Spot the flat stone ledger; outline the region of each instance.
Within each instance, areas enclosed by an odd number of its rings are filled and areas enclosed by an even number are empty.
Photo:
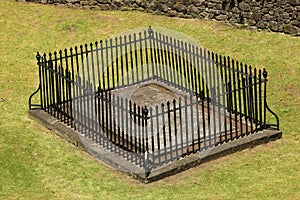
[[[148,153],[156,155],[163,153],[170,153],[171,149],[171,146],[178,148],[188,148],[189,144],[192,143],[192,140],[197,140],[197,138],[193,138],[198,128],[197,111],[197,100],[195,96],[191,96],[189,93],[178,90],[162,82],[152,81],[149,82],[112,91],[113,94],[120,97],[131,101],[141,108],[147,106],[149,111],[147,123],[143,135],[137,136],[143,138],[147,137],[149,146],[154,142],[154,149],[150,149]],[[131,130],[125,123],[129,123],[134,120],[132,115],[130,116],[125,112],[120,116],[124,119],[129,118],[122,121],[124,124],[121,124],[119,119],[115,121],[119,127],[123,127],[122,129],[127,135],[131,135],[135,134],[135,130],[140,130],[137,132],[141,132],[143,128],[141,123],[131,122]],[[150,135],[153,131],[155,134]],[[117,115],[112,117],[117,118]],[[170,112],[168,113],[168,106]]]
[[[147,106],[147,108],[155,108],[156,105],[160,106],[163,102],[166,106],[167,101],[168,102],[172,103],[174,99],[178,101],[180,95],[163,86],[158,84],[159,83],[149,83],[139,87],[134,91],[133,92],[129,98],[138,105],[141,106]],[[123,92],[127,93],[126,91]]]
[[[99,99],[94,96],[86,96],[75,98],[73,103],[74,115],[75,125],[77,118],[81,123],[86,123],[77,128],[83,133],[87,127],[93,126],[98,132],[98,138],[101,134],[106,135],[105,131],[110,131],[105,122],[112,121],[124,134],[125,142],[127,141],[137,147],[131,147],[134,149],[146,149],[145,144],[129,141],[131,137],[141,139],[147,138],[149,149],[148,154],[153,155],[169,154],[172,153],[172,148],[176,148],[178,152],[183,152],[177,156],[181,157],[192,145],[199,145],[199,141],[209,140],[209,146],[218,143],[218,139],[226,132],[225,127],[229,131],[230,126],[224,108],[210,106],[210,108],[197,100],[196,96],[186,91],[179,89],[160,81],[153,80],[110,91],[112,98],[112,106],[105,105],[101,115],[109,117],[103,123],[98,120],[102,117],[97,116],[97,108],[94,106],[99,103]],[[148,115],[147,126],[142,124],[141,116],[137,116],[137,106],[140,106],[140,115],[142,115],[142,107],[147,106],[149,111]],[[136,104],[136,110],[134,115],[129,109],[129,101]],[[237,128],[231,125],[231,130],[233,131]],[[86,113],[78,113],[84,109]],[[209,124],[209,116],[213,119]],[[120,141],[112,141],[116,143],[120,143]],[[146,153],[144,152],[133,152],[136,153]],[[215,138],[211,138],[213,134]]]
[[[138,106],[142,107],[147,106],[149,111],[147,125],[142,135],[137,136],[142,138],[147,137],[149,145],[154,144],[154,149],[150,148],[148,153],[151,155],[171,154],[172,148],[184,154],[192,144],[196,145],[199,141],[204,142],[204,134],[209,135],[214,131],[217,139],[225,132],[225,128],[230,126],[229,125],[225,126],[226,120],[226,113],[223,108],[216,109],[219,114],[212,115],[212,111],[205,106],[205,111],[202,113],[202,104],[199,103],[196,96],[186,91],[183,91],[173,87],[165,83],[157,81],[151,81],[149,82],[112,91],[113,94],[129,101],[130,100]],[[125,112],[121,114],[121,118],[128,120],[115,120],[116,124],[129,136],[135,134],[135,130],[139,130],[140,133],[143,128],[142,125],[132,122],[131,130],[126,124],[133,120],[132,116],[128,116]],[[209,115],[214,118],[214,122],[208,125],[208,121]],[[205,138],[211,140],[210,145],[217,141],[207,137]],[[112,116],[116,119],[120,117],[113,114]],[[234,125],[231,130],[235,130]],[[180,157],[183,155],[177,155]],[[150,134],[154,132],[151,136]]]

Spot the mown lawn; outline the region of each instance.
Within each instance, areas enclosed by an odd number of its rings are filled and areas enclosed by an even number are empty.
[[[136,12],[125,12],[115,11],[107,12],[75,10],[45,5],[25,3],[18,3],[12,0],[0,0],[0,165],[0,199],[179,199],[300,199],[300,42],[300,38],[281,34],[240,29],[223,23],[201,20],[171,18]],[[146,185],[139,182],[98,162],[89,155],[63,140],[28,117],[28,98],[38,85],[38,73],[35,57],[36,51],[49,52],[106,38],[131,29],[150,26],[176,30],[194,39],[203,47],[260,68],[266,67],[269,73],[268,98],[269,105],[280,117],[283,135],[282,139],[239,152],[202,165],[165,179]]]

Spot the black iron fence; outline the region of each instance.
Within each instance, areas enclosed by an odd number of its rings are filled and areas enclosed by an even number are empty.
[[[88,45],[67,49],[57,52],[41,55],[37,52],[37,58],[39,69],[39,89],[29,97],[29,109],[41,109],[73,128],[80,134],[88,139],[146,170],[150,170],[186,155],[207,149],[271,127],[279,130],[279,120],[275,113],[270,110],[266,102],[267,74],[266,70],[256,69],[224,56],[219,55],[183,41],[155,32],[150,28],[142,32],[122,36]],[[170,98],[150,102],[151,93],[147,94],[151,86],[153,91],[159,91]],[[267,121],[268,110],[275,117],[276,123],[270,125]],[[39,92],[40,104],[32,104],[32,97]],[[141,91],[142,95],[133,98],[137,91],[143,89],[147,90]]]

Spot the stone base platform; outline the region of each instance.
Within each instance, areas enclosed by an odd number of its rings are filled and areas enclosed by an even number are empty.
[[[42,110],[30,110],[28,114],[33,119],[37,121],[47,128],[56,132],[57,134],[73,144],[90,153],[96,157],[101,161],[116,169],[128,174],[145,183],[149,183],[180,172],[201,164],[226,155],[249,148],[281,138],[283,132],[273,129],[267,129],[229,142],[191,155],[187,156],[165,165],[147,173],[146,173],[140,168],[111,152],[95,144],[79,134],[78,132],[62,123]]]

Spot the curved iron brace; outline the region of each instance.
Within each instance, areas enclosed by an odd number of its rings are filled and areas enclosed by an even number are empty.
[[[270,109],[266,101],[265,104],[265,105],[268,111],[272,114],[274,114],[272,115],[276,118],[276,122],[278,123],[274,124],[265,124],[266,128],[272,127],[276,127],[276,130],[279,130],[280,125],[279,121],[279,117],[275,114],[275,112]]]
[[[266,93],[267,89],[267,85],[266,87],[267,84],[266,84],[268,80],[267,77],[268,77],[268,73],[264,67],[263,72],[263,76],[265,80],[264,89],[264,103],[265,107],[276,119],[277,123],[275,124],[270,124],[266,123],[266,112],[264,117],[265,122],[264,124],[265,128],[274,127],[276,127],[276,130],[279,130],[279,119],[277,115],[270,109],[267,103],[267,97],[266,99],[267,91]]]
[[[28,103],[29,103],[29,110],[37,109],[41,109],[42,105],[41,107],[41,104],[32,104],[32,97],[39,92],[41,88],[41,84],[40,83],[36,91],[30,95]],[[33,108],[34,107],[36,108]]]

